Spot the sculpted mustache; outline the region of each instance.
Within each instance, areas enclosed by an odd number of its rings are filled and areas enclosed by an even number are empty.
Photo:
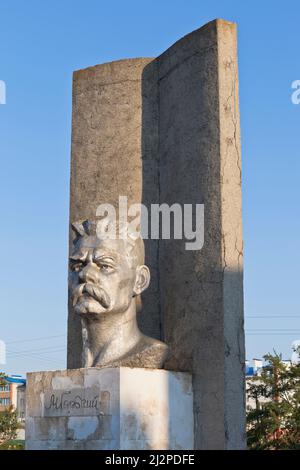
[[[110,305],[110,299],[107,293],[100,287],[98,287],[90,283],[85,283],[87,284],[81,284],[77,287],[75,289],[73,293],[73,307],[77,303],[80,297],[85,293],[89,294],[92,297],[100,303],[104,308],[108,308]]]

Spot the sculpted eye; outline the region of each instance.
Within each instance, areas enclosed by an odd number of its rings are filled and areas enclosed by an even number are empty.
[[[114,272],[116,268],[115,269],[115,264],[113,259],[111,258],[105,257],[100,257],[94,261],[97,265],[102,273],[104,273],[108,274]]]
[[[101,271],[104,272],[109,273],[114,271],[114,268],[111,266],[107,264],[103,263],[101,263],[99,267],[100,267]]]

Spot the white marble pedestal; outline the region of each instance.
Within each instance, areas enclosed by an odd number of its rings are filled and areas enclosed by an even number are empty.
[[[164,449],[174,450],[181,449],[193,449],[194,437],[192,382],[190,374],[156,369],[122,368],[94,368],[28,373],[27,380],[26,449],[103,449],[107,450]]]

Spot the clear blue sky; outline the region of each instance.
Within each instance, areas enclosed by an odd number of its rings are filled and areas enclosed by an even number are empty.
[[[299,31],[300,2],[167,0],[159,1],[43,0],[11,1],[0,0],[0,78],[7,84],[7,105],[0,105],[1,183],[0,187],[2,260],[0,273],[1,303],[0,339],[6,340],[9,353],[7,365],[2,368],[8,372],[21,373],[25,371],[65,367],[66,322],[67,318],[67,254],[71,111],[71,83],[73,70],[117,59],[144,56],[157,56],[180,37],[217,17],[237,22],[239,30],[239,64],[243,162],[243,201],[245,256],[245,310],[247,334],[247,358],[259,357],[275,348],[289,358],[291,341],[300,337],[299,233],[300,229],[299,204],[300,185],[299,142],[300,107],[291,103],[291,82],[300,78]]]

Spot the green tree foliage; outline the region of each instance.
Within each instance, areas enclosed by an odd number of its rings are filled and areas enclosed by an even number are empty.
[[[18,426],[17,413],[11,408],[8,409],[2,412],[0,412],[0,443],[5,443],[3,442],[9,441],[16,438]]]
[[[5,443],[5,442],[15,438],[17,433],[18,425],[17,414],[11,406],[7,410],[0,412],[0,444]],[[5,374],[0,372],[0,387],[6,384],[5,379],[4,381]]]
[[[282,356],[276,353],[273,355],[269,354],[263,357],[267,361],[267,365],[262,369],[261,375],[252,377],[249,380],[247,390],[248,398],[252,399],[254,406],[247,410],[247,432],[248,448],[255,450],[294,449],[300,449],[300,364],[296,365],[286,365],[282,360]]]

